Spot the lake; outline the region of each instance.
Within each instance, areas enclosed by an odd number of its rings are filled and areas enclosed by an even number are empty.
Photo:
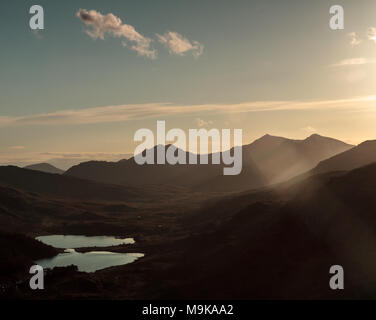
[[[38,260],[35,263],[45,268],[51,269],[55,267],[64,267],[72,265],[77,266],[79,271],[88,273],[107,268],[131,263],[144,256],[142,253],[118,253],[107,251],[94,251],[83,253],[76,252],[74,248],[91,247],[106,247],[124,244],[134,244],[135,242],[133,238],[128,238],[122,239],[113,237],[101,236],[89,237],[85,236],[63,235],[54,235],[50,236],[45,236],[37,237],[36,239],[55,248],[66,249],[64,253],[61,253],[52,258]]]
[[[55,247],[55,248],[66,249],[90,247],[104,247],[115,246],[125,244],[134,244],[135,242],[133,238],[128,238],[122,239],[109,236],[94,236],[90,237],[88,236],[66,235],[52,235],[48,236],[42,236],[35,238],[45,244]]]

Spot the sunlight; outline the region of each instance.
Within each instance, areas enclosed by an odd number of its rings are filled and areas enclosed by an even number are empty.
[[[368,96],[361,99],[364,101],[376,101],[376,95],[372,95],[374,96]]]

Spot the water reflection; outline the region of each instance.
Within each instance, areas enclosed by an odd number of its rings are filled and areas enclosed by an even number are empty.
[[[118,253],[103,251],[97,251],[82,253],[77,252],[73,249],[68,249],[64,251],[66,252],[49,259],[44,259],[36,261],[36,263],[44,268],[64,267],[72,265],[76,265],[79,271],[86,272],[93,272],[110,267],[115,266],[123,265],[131,263],[144,256],[144,254],[138,253]]]
[[[79,271],[84,272],[92,272],[114,266],[129,264],[144,256],[142,253],[118,253],[106,251],[95,251],[83,253],[76,252],[74,248],[93,247],[107,247],[125,244],[134,244],[135,242],[133,238],[126,238],[122,239],[108,236],[96,236],[92,237],[71,235],[53,235],[37,237],[36,239],[48,245],[50,245],[56,248],[66,249],[64,253],[59,254],[53,258],[37,260],[35,263],[45,268],[64,267],[72,265],[77,266]]]
[[[106,247],[124,244],[134,244],[135,242],[133,238],[128,238],[122,239],[109,236],[92,236],[94,237],[71,235],[52,235],[48,236],[44,236],[38,237],[36,239],[48,245],[58,248],[65,249],[72,248],[95,247]]]

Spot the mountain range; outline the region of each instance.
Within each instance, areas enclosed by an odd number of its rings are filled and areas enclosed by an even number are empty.
[[[107,235],[130,236],[136,239],[134,247],[116,247],[109,250],[119,252],[145,252],[145,258],[131,264],[107,269],[91,274],[80,273],[70,269],[54,271],[48,280],[49,286],[42,294],[49,299],[60,297],[81,297],[125,299],[321,299],[374,298],[376,237],[376,197],[376,141],[367,141],[355,147],[334,139],[313,135],[304,140],[294,140],[266,135],[243,148],[244,165],[242,175],[223,178],[221,165],[139,166],[131,159],[118,162],[90,162],[82,164],[61,175],[9,166],[0,168],[0,240],[18,249],[16,256],[12,250],[0,250],[0,255],[6,263],[3,276],[11,288],[14,281],[13,266],[22,261],[29,264],[33,257],[55,255],[51,248],[42,247],[22,235],[62,234]],[[345,290],[330,290],[328,284],[330,276],[329,269],[331,265],[341,265],[345,270]],[[39,297],[35,292],[29,292],[27,288],[17,290],[29,298]],[[9,235],[8,232],[17,232],[21,235]],[[232,191],[226,193],[201,191]]]
[[[224,165],[207,165],[203,164],[193,165],[138,165],[133,158],[116,162],[102,162],[94,161],[82,163],[67,170],[64,175],[106,183],[114,183],[129,186],[135,186],[152,184],[161,185],[174,185],[188,188],[197,191],[238,191],[265,186],[286,180],[313,168],[321,161],[348,150],[354,146],[334,139],[320,136],[315,134],[304,140],[295,140],[266,135],[250,144],[242,147],[243,170],[238,176],[223,176]],[[209,155],[210,164],[212,155]]]

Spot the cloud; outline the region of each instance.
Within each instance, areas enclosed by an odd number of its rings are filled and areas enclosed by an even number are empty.
[[[75,15],[89,28],[84,32],[92,38],[104,40],[107,35],[116,38],[122,38],[121,43],[123,47],[128,47],[132,50],[136,51],[138,55],[147,57],[154,60],[157,56],[157,50],[153,49],[152,46],[153,39],[141,35],[133,26],[123,23],[121,19],[112,13],[104,15],[95,10],[80,9]],[[182,56],[188,53],[190,53],[196,58],[203,54],[204,46],[197,41],[191,41],[176,32],[166,32],[164,35],[156,34],[158,41],[167,47],[170,53]]]
[[[372,60],[365,58],[351,58],[349,59],[344,59],[337,63],[332,65],[332,67],[339,67],[352,66],[359,65],[372,64],[376,63],[376,60]]]
[[[105,39],[106,34],[116,38],[122,38],[122,43],[124,47],[129,41],[133,44],[129,47],[141,56],[144,56],[155,60],[157,54],[156,50],[151,48],[152,39],[145,37],[136,31],[134,27],[127,24],[123,24],[121,19],[111,13],[104,15],[94,10],[80,9],[76,15],[89,29],[85,31],[92,39]]]
[[[347,35],[350,37],[350,45],[353,47],[360,45],[362,41],[359,36],[358,36],[356,32],[352,32]]]
[[[85,124],[108,123],[158,118],[162,119],[172,116],[192,115],[197,117],[205,115],[209,117],[213,116],[213,113],[226,115],[247,113],[254,112],[261,112],[285,110],[316,110],[339,109],[354,111],[364,111],[374,110],[374,105],[376,101],[376,96],[367,96],[348,99],[303,101],[259,101],[234,104],[212,104],[190,105],[178,105],[167,103],[141,104],[99,107],[76,110],[66,110],[48,113],[14,117],[15,116],[4,116],[0,117],[0,127],[39,125],[80,125]]]
[[[306,126],[308,127],[303,128],[303,130],[310,133],[317,132],[317,131],[314,127],[310,126]]]
[[[196,118],[195,121],[196,125],[201,128],[201,127],[205,127],[209,126],[213,124],[213,121],[206,121],[200,118]]]
[[[158,38],[160,43],[164,44],[169,50],[170,53],[182,56],[188,53],[192,53],[194,57],[198,58],[203,53],[204,47],[203,45],[196,41],[191,41],[176,32],[166,32],[164,35],[156,34]]]
[[[22,146],[11,146],[10,148],[14,150],[22,150],[26,147]]]
[[[368,31],[367,33],[368,39],[375,42],[376,44],[376,28],[374,27],[370,27],[369,29],[368,27]]]
[[[31,32],[36,38],[40,40],[41,39],[43,39],[43,37],[39,29],[35,29],[37,30],[32,30]]]

